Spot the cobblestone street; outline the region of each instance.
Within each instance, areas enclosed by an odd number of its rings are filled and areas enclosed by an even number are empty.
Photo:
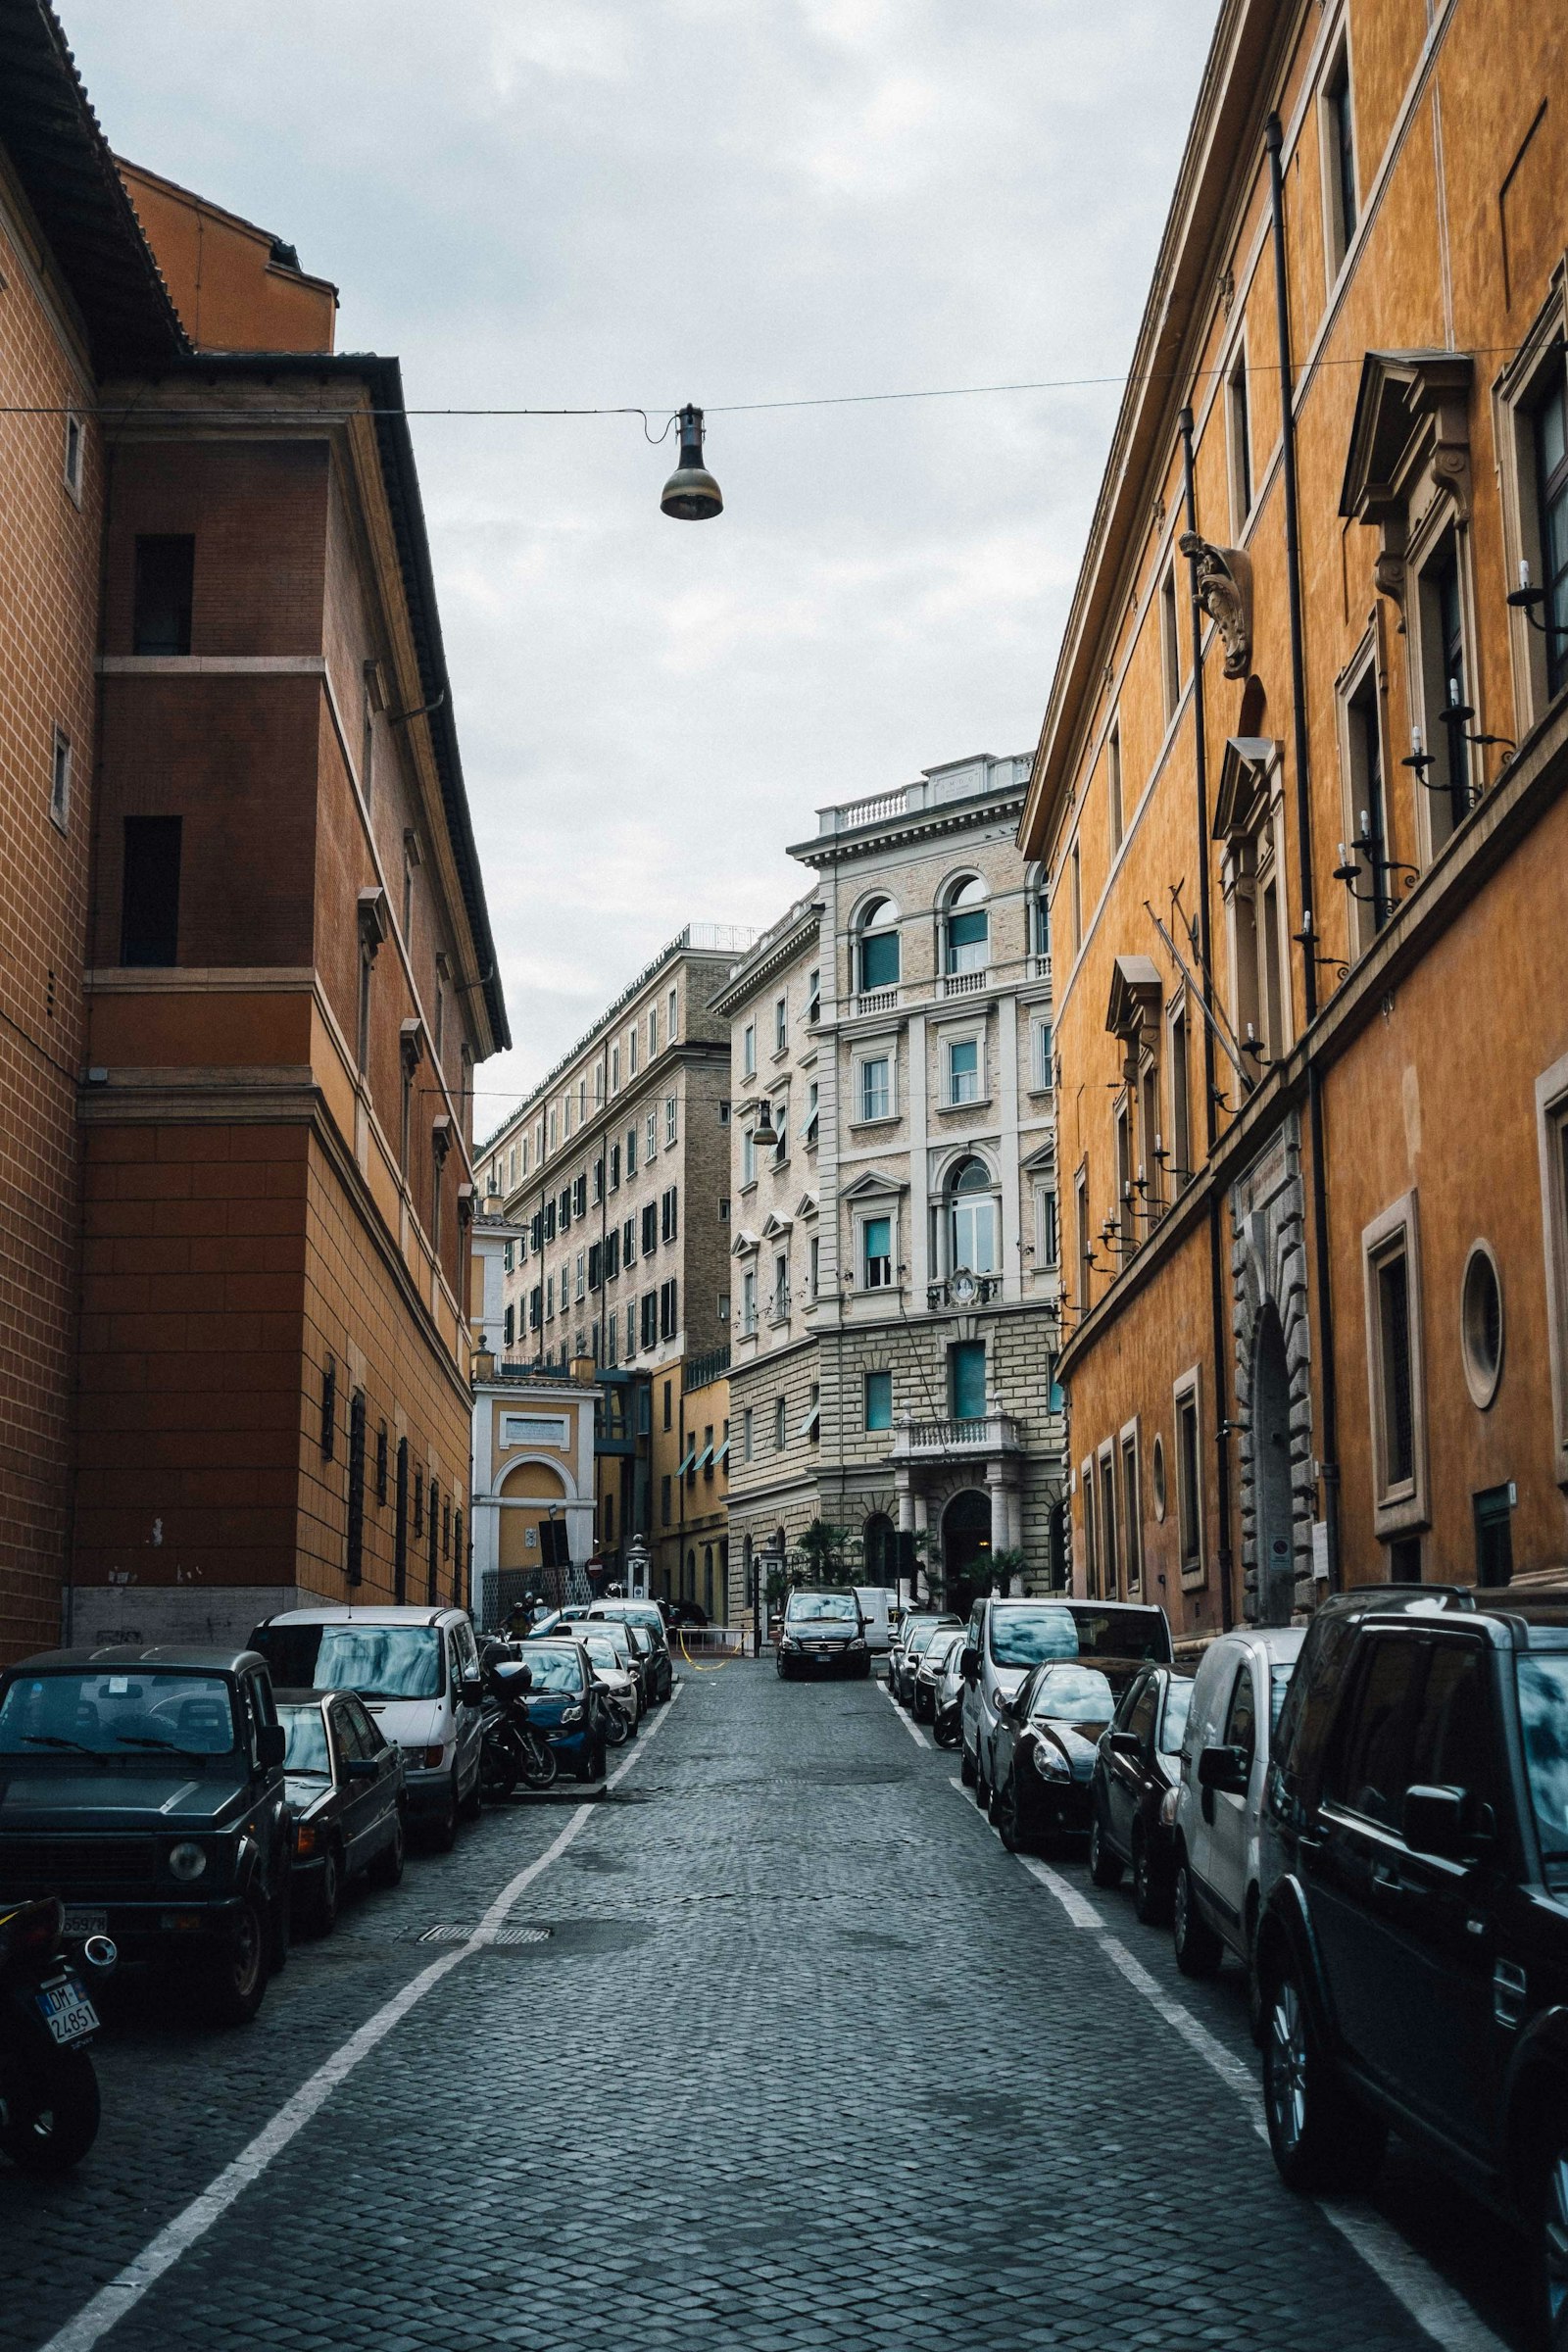
[[[415,1858],[400,1893],[360,1896],[327,1942],[299,1944],[253,2029],[218,2034],[132,2001],[100,2047],[104,2131],[77,2178],[51,2183],[0,2176],[1,2342],[22,2351],[235,2343],[386,2352],[671,2346],[781,2352],[811,2346],[1217,2346],[1272,2352],[1519,2344],[1512,2240],[1395,2153],[1376,2206],[1325,2211],[1282,2190],[1262,2138],[1239,1976],[1195,1988],[1175,1974],[1167,1936],[1138,1928],[1124,1895],[1094,1895],[1078,1862],[1029,1867],[1008,1858],[956,1783],[956,1764],[896,1715],[880,1684],[781,1688],[769,1668],[738,1663],[687,1676],[609,1796],[583,1807],[567,1796],[489,1812],[450,1858]],[[539,1865],[498,1926],[544,1936],[473,1949],[418,1941],[431,1927],[472,1928],[528,1865]],[[444,1972],[359,2057],[349,2038],[444,1959]]]

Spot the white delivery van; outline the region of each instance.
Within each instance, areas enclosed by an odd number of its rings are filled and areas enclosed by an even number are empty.
[[[871,1653],[884,1655],[890,1650],[892,1642],[891,1613],[896,1606],[896,1595],[885,1588],[861,1587],[855,1590],[864,1622],[865,1637]]]

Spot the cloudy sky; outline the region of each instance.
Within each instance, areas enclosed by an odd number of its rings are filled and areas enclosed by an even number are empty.
[[[102,122],[119,150],[272,229],[342,290],[338,347],[399,354],[410,406],[645,406],[660,419],[686,398],[705,404],[726,514],[705,526],[669,522],[656,504],[673,448],[649,449],[636,417],[420,419],[415,423],[465,760],[517,1048],[479,1072],[481,1135],[686,919],[765,925],[805,885],[785,847],[813,831],[817,805],[890,787],[942,760],[1032,747],[1115,408],[1115,385],[1003,396],[725,414],[740,404],[1117,374],[1128,359],[1217,1],[1212,0],[56,0]]]

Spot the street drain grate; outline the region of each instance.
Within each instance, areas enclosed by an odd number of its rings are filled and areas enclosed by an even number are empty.
[[[487,1946],[512,1947],[540,1944],[550,1940],[553,1931],[547,1927],[503,1927],[487,1939]],[[478,1932],[475,1927],[457,1924],[438,1924],[416,1934],[412,1939],[421,1945],[466,1943]]]

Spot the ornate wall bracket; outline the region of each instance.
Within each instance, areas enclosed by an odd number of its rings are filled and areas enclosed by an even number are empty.
[[[1195,532],[1186,532],[1179,541],[1180,550],[1194,565],[1195,591],[1201,608],[1215,623],[1225,649],[1224,675],[1234,679],[1246,678],[1250,670],[1252,624],[1252,580],[1250,560],[1243,550],[1216,548]]]

